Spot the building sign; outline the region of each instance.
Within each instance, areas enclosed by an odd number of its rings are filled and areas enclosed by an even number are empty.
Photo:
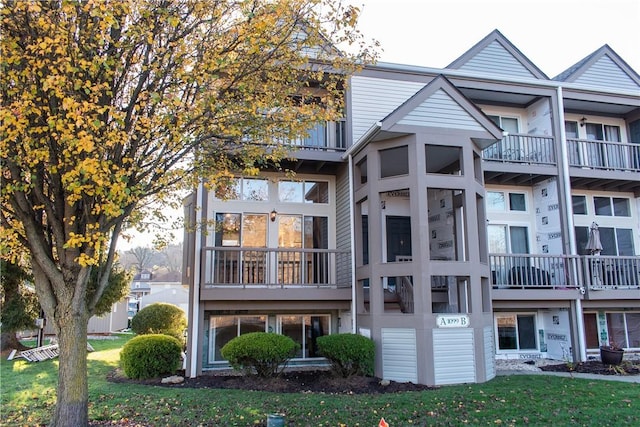
[[[410,193],[409,190],[396,190],[394,191],[390,191],[386,192],[387,197],[399,197],[406,198],[410,197]]]
[[[437,315],[437,328],[451,328],[470,327],[470,320],[468,315],[460,314],[456,314],[452,315]]]

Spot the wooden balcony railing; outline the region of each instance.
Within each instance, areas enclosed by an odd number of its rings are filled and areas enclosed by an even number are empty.
[[[574,139],[567,139],[568,149],[568,157],[569,165],[575,167],[598,169],[629,171],[640,171],[640,143],[628,143]]]
[[[336,269],[338,265],[348,265],[348,252],[335,250],[321,249],[282,249],[223,247],[204,247],[202,253],[203,272],[202,281],[204,287],[326,287],[330,288],[349,287],[351,283],[338,283]]]
[[[521,163],[547,165],[556,165],[554,137],[523,134],[509,134],[499,142],[487,148],[483,152],[483,160],[513,163]]]
[[[640,256],[594,256],[558,255],[502,254],[490,254],[491,281],[494,288],[525,289],[554,289],[583,288],[591,290],[614,289],[640,289]]]

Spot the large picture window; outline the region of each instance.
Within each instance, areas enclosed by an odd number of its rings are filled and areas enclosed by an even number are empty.
[[[497,314],[495,318],[497,330],[498,342],[498,350],[537,350],[536,329],[535,314]]]
[[[210,316],[210,340],[209,363],[226,361],[222,358],[221,351],[222,347],[232,339],[243,334],[253,332],[266,332],[266,316]]]

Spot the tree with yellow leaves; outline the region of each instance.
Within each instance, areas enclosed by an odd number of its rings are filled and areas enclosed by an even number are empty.
[[[38,298],[57,334],[60,348],[57,400],[51,426],[77,426],[88,425],[88,394],[86,352],[87,324],[105,290],[115,258],[116,242],[124,227],[143,222],[145,205],[171,202],[171,195],[181,186],[192,186],[197,179],[214,180],[234,173],[255,174],[263,164],[277,165],[289,149],[284,142],[301,136],[317,122],[336,119],[340,114],[345,77],[374,56],[355,27],[359,9],[327,0],[6,0],[1,5],[0,108],[0,160],[2,167],[0,234],[3,238],[0,256],[11,258],[19,250],[29,255]],[[341,53],[333,46],[354,45],[356,54]],[[97,278],[95,286],[88,286],[90,276]]]

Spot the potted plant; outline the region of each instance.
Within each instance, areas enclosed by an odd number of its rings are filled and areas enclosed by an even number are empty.
[[[601,360],[603,364],[610,365],[618,365],[622,362],[624,351],[618,344],[612,342],[607,345],[600,346],[600,350]]]

